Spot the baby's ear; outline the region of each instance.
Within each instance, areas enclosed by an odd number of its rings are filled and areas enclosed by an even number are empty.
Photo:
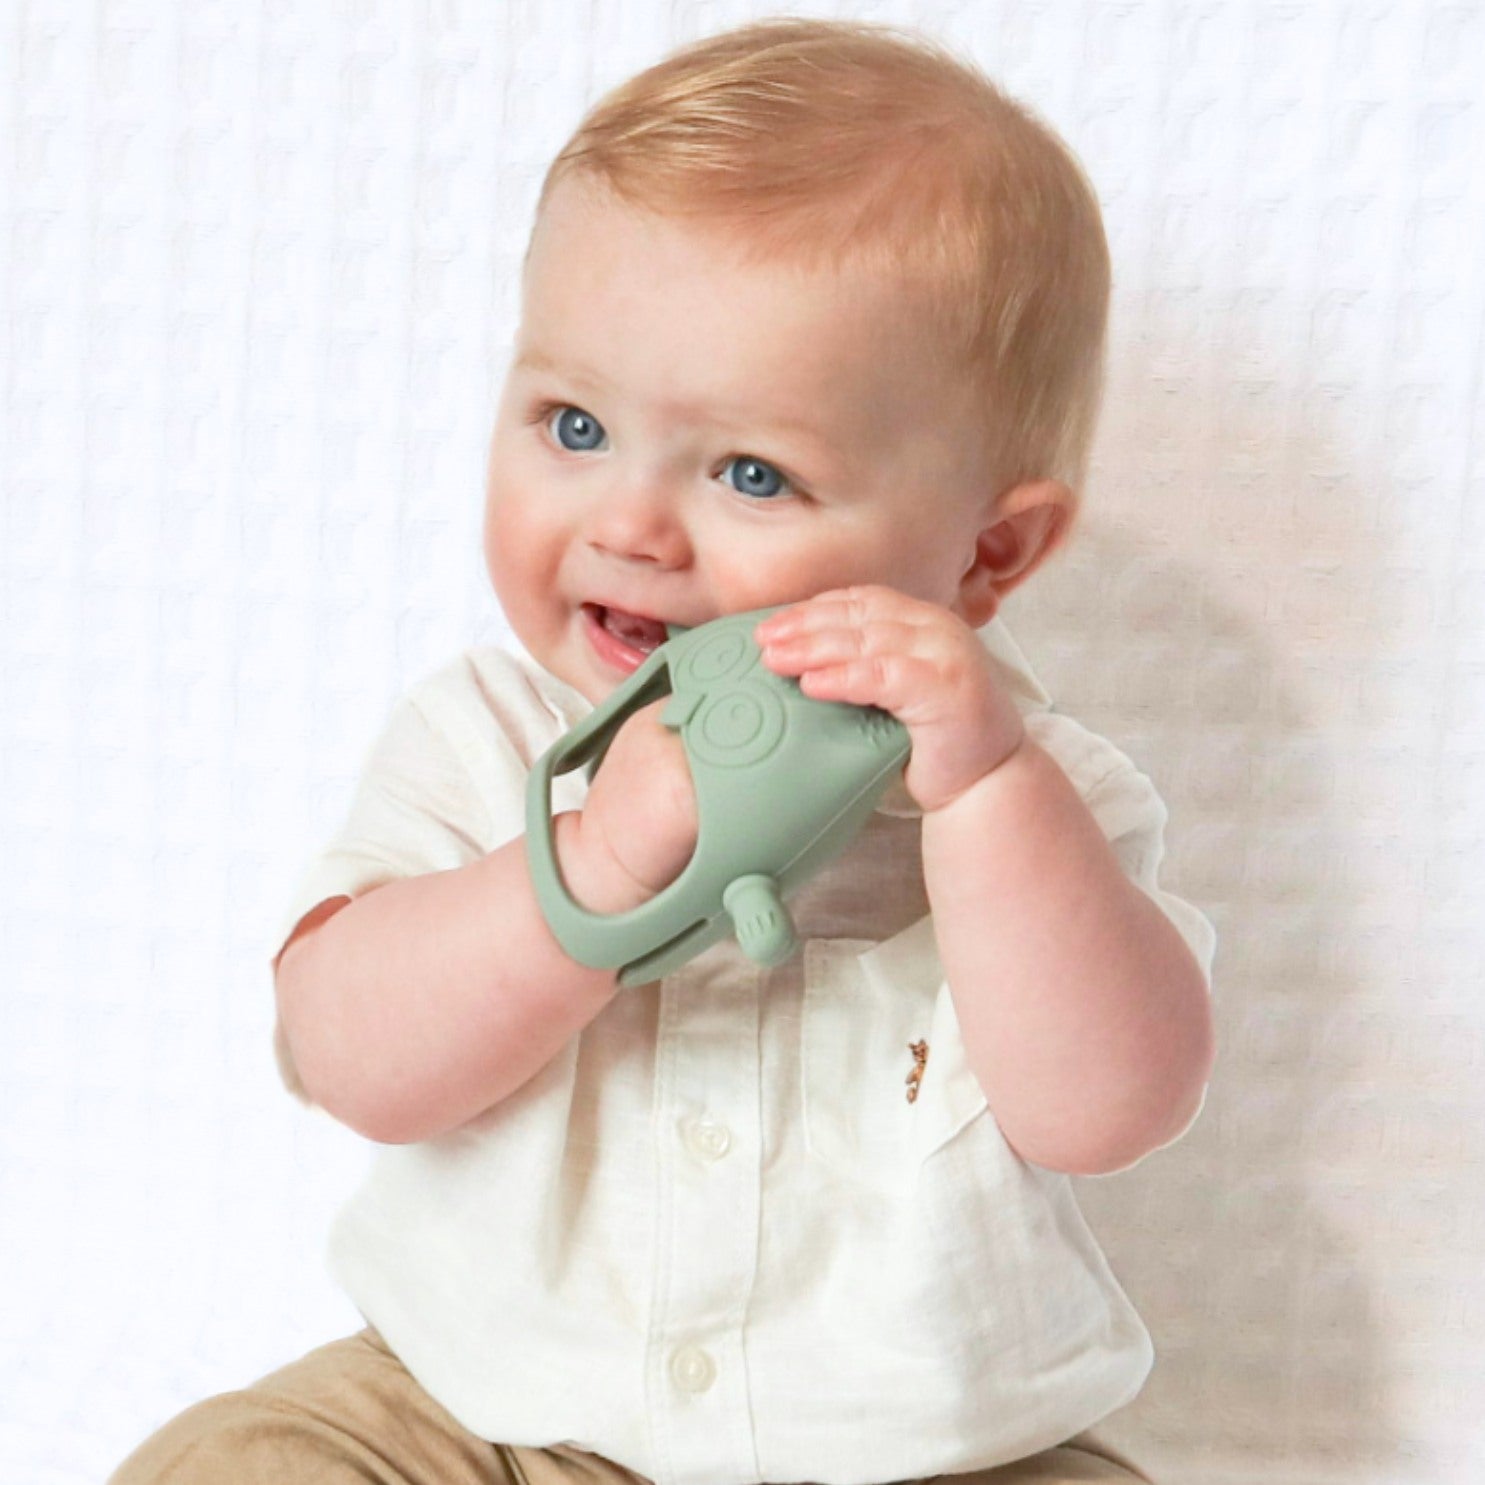
[[[977,628],[992,619],[1002,598],[1034,573],[1065,539],[1071,527],[1075,503],[1071,488],[1056,480],[1038,480],[1018,485],[998,496],[987,524],[977,535],[973,559],[961,579],[958,610],[971,626]]]

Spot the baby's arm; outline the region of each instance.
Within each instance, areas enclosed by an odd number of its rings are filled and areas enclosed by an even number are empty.
[[[888,588],[867,586],[829,592],[771,617],[758,627],[767,666],[798,678],[806,695],[884,707],[907,726],[913,742],[904,782],[923,811],[924,873],[940,955],[969,1061],[1006,1140],[1027,1160],[1063,1172],[1100,1173],[1122,1168],[1181,1133],[1198,1108],[1212,1060],[1212,1030],[1204,970],[1171,920],[1125,870],[1093,812],[1053,756],[1034,741],[977,635],[953,612]]]
[[[956,801],[924,817],[924,866],[941,956],[969,1057],[1008,1142],[1028,1161],[1071,1173],[1098,1174],[1124,1168],[1181,1133],[1197,1110],[1212,1064],[1213,1038],[1205,974],[1181,934],[1156,903],[1127,876],[1093,814],[1053,758],[1028,736],[1009,758]]]
[[[617,989],[617,971],[588,969],[569,958],[552,935],[536,902],[522,836],[466,866],[388,882],[353,900],[326,903],[307,919],[278,960],[274,977],[280,1023],[294,1069],[309,1099],[366,1137],[390,1144],[426,1139],[461,1125],[523,1085],[607,1005]],[[575,898],[596,912],[623,912],[646,900],[680,872],[695,846],[695,801],[675,788],[678,739],[659,724],[651,706],[618,732],[580,812],[561,813],[553,824],[559,862]]]

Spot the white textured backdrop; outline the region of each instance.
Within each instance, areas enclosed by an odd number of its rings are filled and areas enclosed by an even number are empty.
[[[98,1481],[147,1430],[201,1396],[245,1381],[358,1323],[321,1270],[325,1226],[367,1157],[359,1140],[283,1095],[271,1070],[268,942],[299,864],[339,820],[361,758],[396,693],[469,643],[503,632],[477,558],[483,443],[513,325],[516,270],[543,166],[596,93],[683,41],[771,11],[743,0],[325,0],[0,0],[0,644],[0,1479],[35,1485]],[[1085,1207],[1154,1333],[1161,1360],[1118,1434],[1170,1482],[1477,1485],[1485,1475],[1485,912],[1485,426],[1481,382],[1485,294],[1485,6],[1464,1],[927,0],[798,9],[915,24],[957,44],[1058,126],[1085,159],[1105,202],[1117,276],[1111,389],[1081,542],[1006,614],[1062,705],[1112,735],[1162,783],[1172,808],[1170,878],[1217,921],[1221,1060],[1204,1118],[1183,1143],[1120,1178],[1082,1183]]]

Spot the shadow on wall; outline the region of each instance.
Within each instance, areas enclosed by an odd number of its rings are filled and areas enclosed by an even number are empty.
[[[1358,481],[1339,476],[1320,397],[1253,401],[1240,384],[1216,389],[1209,405],[1211,445],[1175,473],[1165,504],[1197,499],[1223,533],[1209,567],[1170,557],[1135,530],[1099,517],[1095,500],[1069,550],[1006,604],[1005,618],[1062,709],[1114,740],[1154,779],[1171,809],[1163,881],[1207,911],[1219,932],[1214,980],[1219,1059],[1202,1117],[1180,1143],[1113,1179],[1078,1181],[1079,1202],[1156,1341],[1157,1364],[1142,1398],[1107,1429],[1160,1478],[1219,1481],[1272,1463],[1290,1480],[1364,1463],[1368,1477],[1405,1453],[1372,1280],[1327,1212],[1376,1210],[1378,1183],[1365,1172],[1369,1144],[1380,1143],[1380,1106],[1355,1125],[1356,1099],[1337,1094],[1335,1071],[1348,1068],[1354,996],[1379,990],[1362,955],[1351,953],[1375,895],[1335,843],[1352,827],[1333,788],[1339,754],[1325,713],[1341,706],[1346,659],[1354,682],[1365,656],[1347,652],[1355,630],[1382,630],[1382,614],[1356,614],[1353,582],[1344,616],[1330,590],[1296,636],[1283,595],[1299,610],[1317,601],[1310,521],[1349,547],[1318,546],[1358,575],[1378,564],[1368,546],[1386,540],[1356,520]],[[1178,443],[1182,400],[1152,386],[1119,443],[1124,467],[1102,477],[1149,488],[1140,464],[1151,434]],[[1289,501],[1294,541],[1255,532],[1253,496]],[[1267,587],[1263,601],[1233,604],[1243,572]],[[1185,362],[1210,371],[1214,352],[1206,347]],[[1277,424],[1265,426],[1264,408],[1276,406]]]

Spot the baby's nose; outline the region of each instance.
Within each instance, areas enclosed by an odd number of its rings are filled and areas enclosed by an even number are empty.
[[[593,546],[609,555],[629,561],[650,563],[667,568],[682,567],[690,557],[690,538],[674,497],[669,491],[651,485],[612,492],[597,505],[589,520],[588,539]]]

